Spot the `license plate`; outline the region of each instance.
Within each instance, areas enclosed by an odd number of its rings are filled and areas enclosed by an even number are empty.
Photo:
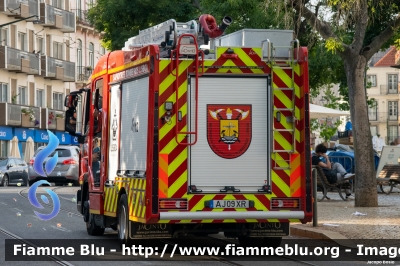
[[[248,208],[250,207],[249,200],[212,200],[210,203],[210,208]]]

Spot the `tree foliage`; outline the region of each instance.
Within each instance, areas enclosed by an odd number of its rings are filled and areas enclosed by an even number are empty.
[[[129,38],[136,35],[142,30],[172,18],[178,21],[188,21],[194,18],[198,12],[196,7],[190,0],[161,0],[157,1],[145,0],[98,0],[95,6],[88,11],[88,19],[95,28],[97,30],[104,33],[103,42],[105,47],[109,50],[116,50],[121,49]]]

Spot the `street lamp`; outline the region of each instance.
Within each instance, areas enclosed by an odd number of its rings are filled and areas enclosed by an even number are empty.
[[[8,23],[2,24],[1,23],[0,28],[6,26],[22,21],[36,17],[36,20],[32,22],[35,24],[41,23],[40,19],[39,21],[39,16],[37,15],[33,15],[25,18],[24,18],[16,20],[13,21]]]

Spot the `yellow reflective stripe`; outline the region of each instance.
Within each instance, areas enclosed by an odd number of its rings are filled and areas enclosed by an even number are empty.
[[[184,184],[187,180],[187,170],[185,170],[181,175],[174,183],[170,185],[168,192],[168,197],[172,197]]]
[[[292,99],[287,96],[283,91],[279,90],[274,90],[274,96],[275,96],[284,104],[287,109],[292,109],[293,107]],[[276,85],[275,88],[277,88]],[[281,121],[282,123],[282,120]]]
[[[167,67],[168,67],[171,62],[170,60],[165,60],[161,59],[159,63],[159,73],[160,73]]]
[[[275,131],[274,137],[275,135],[275,140],[281,145],[284,150],[291,150],[292,146],[292,139],[288,140],[284,137],[283,137],[279,131]],[[292,131],[291,134],[293,134]]]
[[[277,185],[284,194],[288,197],[290,196],[290,188],[281,178],[275,171],[272,171],[272,179],[273,183]],[[276,198],[276,195],[275,196]]]
[[[257,66],[257,64],[250,58],[248,54],[243,51],[243,49],[235,49],[235,52],[239,57],[246,65],[247,66]],[[262,69],[251,69],[253,73],[258,74],[262,74],[264,73]],[[261,58],[261,48],[252,48],[253,52],[254,50]]]
[[[159,93],[161,96],[170,85],[175,81],[177,77],[171,74],[169,74],[167,78],[166,78],[160,83],[159,88]],[[186,72],[188,67],[189,67],[192,62],[192,60],[183,60],[179,65],[179,76],[184,72]],[[176,72],[176,69],[173,70]]]
[[[137,65],[144,63],[150,60],[150,56],[147,56],[141,59],[137,60],[136,60],[133,62],[128,63],[118,67],[113,68],[108,71],[108,74],[111,74],[116,73],[125,69],[130,68]]]

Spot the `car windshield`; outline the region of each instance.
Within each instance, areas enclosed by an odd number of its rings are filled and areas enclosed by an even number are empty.
[[[57,153],[58,153],[58,157],[71,157],[71,151],[67,149],[57,149],[48,157],[52,157]]]
[[[8,159],[0,159],[0,166],[6,166],[8,161]]]
[[[58,154],[58,157],[70,157],[71,155],[71,151],[68,149],[57,149],[49,155],[49,157],[53,157],[57,151]],[[42,149],[38,149],[35,154],[34,157],[36,157],[39,151],[44,150]]]

